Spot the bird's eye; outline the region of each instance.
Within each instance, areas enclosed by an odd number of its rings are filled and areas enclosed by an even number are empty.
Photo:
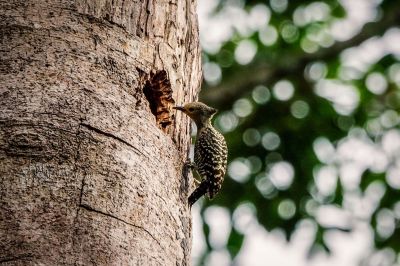
[[[191,113],[192,112],[194,111],[194,108],[192,107],[188,109]]]

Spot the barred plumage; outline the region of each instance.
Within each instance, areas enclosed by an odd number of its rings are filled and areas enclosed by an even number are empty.
[[[217,110],[199,102],[195,102],[193,103],[189,103],[182,107],[174,107],[175,109],[180,110],[189,116],[197,124],[197,136],[195,144],[194,159],[194,167],[202,178],[201,183],[189,197],[188,202],[191,207],[201,196],[207,194],[210,200],[220,191],[226,170],[228,149],[223,135],[216,130],[211,124],[211,119]]]

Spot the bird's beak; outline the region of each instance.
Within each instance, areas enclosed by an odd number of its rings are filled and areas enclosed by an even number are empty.
[[[185,110],[184,107],[180,106],[175,106],[171,108],[178,110],[183,111]]]

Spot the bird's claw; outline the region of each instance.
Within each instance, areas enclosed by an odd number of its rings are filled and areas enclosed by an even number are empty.
[[[195,164],[189,160],[184,163],[184,167],[187,169],[194,170],[195,168]]]

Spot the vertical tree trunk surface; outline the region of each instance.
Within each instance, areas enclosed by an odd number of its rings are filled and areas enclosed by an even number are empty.
[[[188,0],[97,0],[20,0],[0,0],[0,264],[11,265],[185,265],[189,263],[191,239],[191,219],[187,204],[189,184],[182,169],[190,139],[188,118],[171,111],[172,105],[195,100],[200,85],[201,75],[197,20],[195,10],[196,2]]]

